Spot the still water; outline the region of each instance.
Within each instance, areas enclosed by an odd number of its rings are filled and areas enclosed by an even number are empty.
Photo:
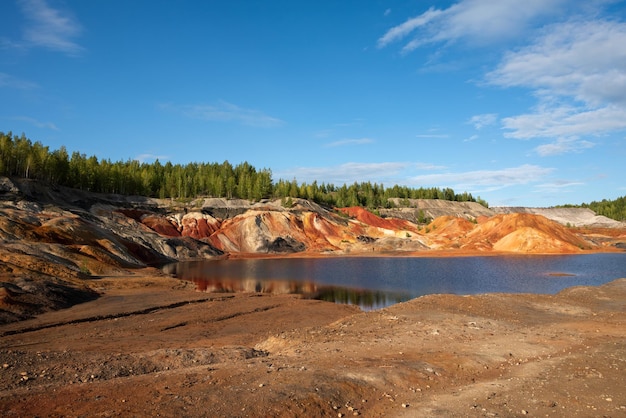
[[[182,279],[193,281],[199,290],[210,292],[239,292],[244,291],[278,293],[298,293],[306,297],[358,305],[365,310],[376,309],[424,295],[437,293],[472,294],[491,292],[524,293],[555,293],[567,287],[578,285],[598,285],[626,276],[626,253],[606,253],[604,254],[532,256],[513,255],[509,256],[450,257],[440,258],[418,257],[353,257],[216,260],[182,262],[166,266],[164,271]]]

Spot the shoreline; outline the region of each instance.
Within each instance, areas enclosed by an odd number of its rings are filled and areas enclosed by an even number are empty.
[[[596,249],[588,249],[577,252],[518,252],[496,251],[458,250],[437,250],[409,251],[405,252],[395,251],[349,252],[311,252],[281,253],[232,253],[213,258],[214,260],[229,259],[258,259],[291,258],[318,258],[359,257],[363,258],[370,257],[387,257],[391,258],[396,257],[400,258],[419,257],[462,257],[517,256],[556,256],[579,255],[603,253],[626,253],[626,250],[618,248],[600,248]],[[191,261],[203,261],[204,259],[178,261],[180,262]],[[208,261],[213,259],[206,259]]]
[[[312,416],[331,417],[352,415],[413,417],[440,416],[543,416],[557,412],[557,416],[619,415],[626,411],[623,366],[626,350],[626,277],[603,285],[570,287],[554,295],[493,293],[464,296],[444,294],[427,295],[378,310],[365,312],[353,306],[306,299],[293,295],[200,293],[181,281],[146,269],[138,275],[103,278],[93,282],[103,294],[101,298],[60,311],[50,312],[23,322],[0,326],[0,365],[0,411],[3,415],[36,416],[128,415],[272,417]]]

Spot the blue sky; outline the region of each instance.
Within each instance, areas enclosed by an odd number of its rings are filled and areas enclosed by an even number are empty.
[[[626,1],[594,0],[324,1],[230,1],[4,0],[0,5],[0,131],[22,134],[55,150],[61,146],[101,159],[146,161],[251,163],[257,168],[271,168],[274,180],[281,178],[341,184],[365,181],[414,187],[448,187],[482,197],[493,206],[547,206],[615,198],[626,195]]]

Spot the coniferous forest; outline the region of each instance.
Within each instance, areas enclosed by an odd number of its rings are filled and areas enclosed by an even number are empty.
[[[315,182],[308,184],[285,180],[273,181],[271,170],[266,168],[258,169],[246,162],[234,165],[226,161],[219,163],[194,162],[182,165],[169,162],[142,163],[136,160],[112,161],[74,152],[70,155],[64,146],[53,151],[38,141],[33,142],[23,134],[21,136],[0,132],[0,175],[38,180],[50,184],[70,187],[95,192],[145,196],[159,198],[188,199],[204,196],[247,199],[256,201],[267,198],[305,198],[325,205],[338,207],[359,206],[371,208],[390,207],[392,198],[409,199],[435,199],[477,202],[487,206],[485,201],[466,192],[456,193],[451,188],[411,188],[404,186],[385,187],[381,184],[366,182],[338,186]]]
[[[578,205],[564,205],[560,207],[567,207],[571,208],[576,207],[588,208],[594,211],[596,214],[605,216],[612,219],[624,222],[626,221],[626,196],[625,196],[612,200],[603,199],[602,201],[593,201],[589,203],[585,203]]]

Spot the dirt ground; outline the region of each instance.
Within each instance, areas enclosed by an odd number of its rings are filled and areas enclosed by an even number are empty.
[[[185,282],[145,271],[142,275],[92,280],[92,286],[104,294],[101,298],[60,311],[46,313],[34,319],[0,326],[0,415],[5,417],[116,416],[237,417],[396,417],[469,416],[626,417],[626,278],[598,287],[574,287],[554,296],[493,294],[470,296],[430,295],[377,311],[363,312],[356,307],[303,299],[295,295],[198,293]]]

